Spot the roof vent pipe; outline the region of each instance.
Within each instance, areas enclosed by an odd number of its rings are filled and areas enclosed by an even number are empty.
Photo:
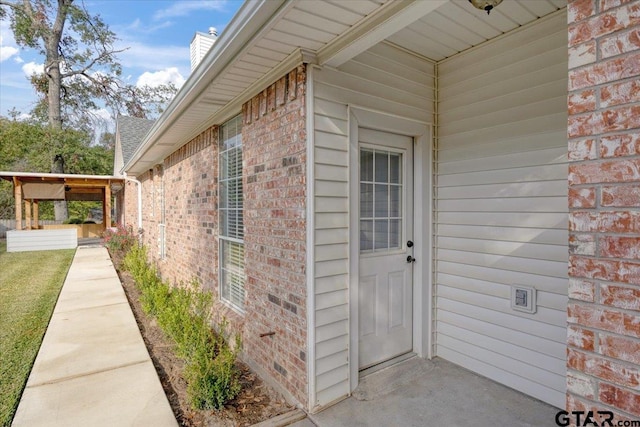
[[[216,37],[218,36],[218,32],[216,28],[214,27],[209,27],[209,32],[208,30],[209,35]]]

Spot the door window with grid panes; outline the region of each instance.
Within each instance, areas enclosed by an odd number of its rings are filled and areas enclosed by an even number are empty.
[[[360,252],[378,252],[402,248],[402,195],[403,191],[402,174],[402,154],[373,149],[361,148],[360,153]]]

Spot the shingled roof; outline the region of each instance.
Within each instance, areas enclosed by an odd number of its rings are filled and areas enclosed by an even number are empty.
[[[126,164],[131,158],[133,154],[144,138],[154,123],[154,121],[145,119],[120,115],[117,119],[117,131],[120,142],[122,153],[123,164]]]

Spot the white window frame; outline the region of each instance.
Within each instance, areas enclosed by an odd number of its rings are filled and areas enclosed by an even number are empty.
[[[246,279],[244,257],[244,237],[243,206],[231,208],[227,207],[227,200],[222,199],[226,194],[227,198],[230,194],[222,191],[224,183],[239,179],[240,186],[239,191],[236,195],[239,199],[243,200],[244,189],[242,187],[242,157],[240,163],[240,168],[233,177],[224,176],[223,156],[233,150],[240,150],[240,156],[242,156],[242,138],[241,134],[242,116],[237,116],[220,126],[219,134],[218,175],[219,201],[218,205],[219,243],[218,251],[219,269],[219,295],[221,301],[239,313],[244,313],[244,300]],[[240,282],[242,301],[231,298],[224,298],[227,293],[225,278],[225,273],[233,275]],[[240,228],[235,230],[235,236],[226,234],[223,216],[225,212],[235,211],[239,216],[238,224]],[[228,248],[234,246],[241,248],[242,258],[238,264],[225,265],[225,247]],[[239,144],[224,151],[225,137],[225,131],[228,126],[236,126],[234,137],[239,137]],[[233,293],[234,289],[228,289],[229,296]]]

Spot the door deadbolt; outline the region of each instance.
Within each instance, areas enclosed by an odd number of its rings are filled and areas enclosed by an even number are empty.
[[[407,242],[407,247],[411,248],[411,247],[415,246],[414,245],[413,241],[409,240]]]

